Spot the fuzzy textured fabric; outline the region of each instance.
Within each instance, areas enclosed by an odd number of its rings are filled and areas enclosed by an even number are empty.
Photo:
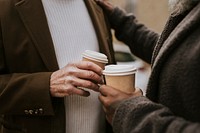
[[[115,31],[115,34],[118,39],[126,43],[130,48],[133,53],[142,59],[152,64],[152,73],[148,84],[147,97],[143,97],[131,98],[121,103],[115,113],[113,120],[113,128],[115,133],[195,133],[200,132],[200,96],[199,98],[200,90],[200,13],[200,3],[197,3],[194,7],[180,14],[171,14],[161,35],[158,34],[150,30],[143,25],[137,22],[136,18],[132,15],[125,15],[125,13],[117,8],[113,11],[110,17],[110,22]]]

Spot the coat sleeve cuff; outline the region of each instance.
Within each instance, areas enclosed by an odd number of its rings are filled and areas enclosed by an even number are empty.
[[[142,103],[143,105],[145,104],[149,104],[152,102],[149,99],[143,96],[139,97],[133,97],[122,102],[120,104],[115,112],[113,119],[113,124],[112,122],[114,132],[119,133],[120,133],[122,129],[123,131],[124,123],[126,120],[127,122],[127,118],[128,114],[135,114],[133,113],[139,109],[137,108],[141,108]]]

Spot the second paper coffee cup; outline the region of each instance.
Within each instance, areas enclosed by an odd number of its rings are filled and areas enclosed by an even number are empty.
[[[108,65],[104,68],[106,69],[103,71],[104,78],[106,85],[113,87],[120,90],[124,92],[134,92],[135,84],[135,80],[136,68],[134,66],[130,65]]]

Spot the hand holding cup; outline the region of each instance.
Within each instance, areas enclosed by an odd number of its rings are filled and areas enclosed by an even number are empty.
[[[88,96],[91,94],[85,89],[81,89],[84,88],[90,89],[95,91],[99,91],[99,84],[102,84],[102,71],[108,61],[107,56],[101,53],[93,51],[87,50],[82,54],[83,58],[82,61],[75,63],[70,63],[63,68],[53,73],[52,73],[50,81],[50,92],[53,97],[62,97],[74,94],[82,96]]]
[[[120,90],[124,92],[130,93],[128,92],[134,92],[135,86],[135,80],[136,68],[134,66],[130,65],[107,65],[103,71],[103,73],[106,84],[107,85]]]
[[[109,65],[105,67],[105,70],[103,70],[103,74],[105,78],[106,85],[102,85],[99,90],[100,92],[99,100],[100,100],[103,105],[104,110],[106,114],[107,119],[110,124],[112,124],[112,119],[115,111],[118,105],[124,100],[129,98],[133,96],[137,96],[142,95],[141,91],[137,89],[135,89],[135,79],[136,69],[134,66],[128,65]]]
[[[99,99],[100,101],[103,105],[104,112],[106,113],[106,117],[109,123],[112,124],[113,116],[117,108],[120,104],[121,103],[125,100],[131,97],[142,96],[142,92],[141,89],[136,88],[133,92],[125,92],[107,85],[102,85],[99,90],[100,92]]]
[[[102,77],[101,79],[102,72],[102,68],[95,64],[96,63],[85,61],[79,61],[81,62],[71,63],[70,63],[61,69],[52,73],[50,80],[50,92],[51,96],[56,97],[63,97],[68,96],[73,94],[83,96],[88,96],[91,94],[87,91],[79,88],[80,87],[90,89],[95,91],[99,91],[99,86],[97,85],[102,83]]]

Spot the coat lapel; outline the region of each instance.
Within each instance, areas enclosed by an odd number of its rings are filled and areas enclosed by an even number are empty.
[[[152,67],[152,72],[150,77],[147,91],[147,95],[151,100],[156,101],[157,101],[158,94],[158,86],[159,74],[161,70],[163,64],[171,53],[173,51],[181,44],[182,39],[187,37],[195,28],[195,27],[199,25],[200,21],[200,4],[199,4],[191,11],[187,15],[176,27],[171,33],[168,37],[163,43],[163,45],[159,48],[159,52],[155,58]]]
[[[160,63],[158,62],[164,60],[170,52],[170,51],[174,49],[174,47],[178,46],[182,40],[182,39],[185,35],[186,38],[187,36],[190,32],[190,30],[193,30],[195,26],[199,24],[199,22],[198,20],[200,16],[200,12],[199,7],[200,9],[200,4],[197,6],[189,13],[187,15],[175,28],[171,33],[167,39],[163,42],[163,44],[160,49],[158,54],[155,58],[155,62],[153,63],[153,67]]]
[[[108,27],[107,21],[104,15],[102,8],[98,5],[96,3],[94,0],[84,0],[85,3],[87,7],[89,13],[93,22],[94,28],[95,28],[99,43],[99,47],[101,52],[107,55],[108,59],[109,59],[109,63],[115,63],[114,56],[114,51],[112,45],[112,36],[110,32],[110,27]]]
[[[42,4],[40,0],[16,0],[15,4],[17,11],[18,11],[21,18],[34,43],[44,63],[48,69],[50,71],[54,71],[58,69],[58,64],[56,58],[54,49],[53,44],[48,26],[44,10]]]

